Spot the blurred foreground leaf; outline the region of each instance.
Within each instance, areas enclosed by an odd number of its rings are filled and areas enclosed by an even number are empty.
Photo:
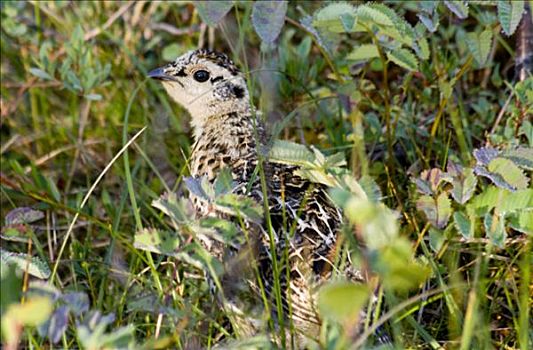
[[[320,289],[318,297],[318,305],[321,315],[337,322],[344,323],[356,321],[359,316],[361,311],[366,304],[371,292],[369,286],[347,282],[337,282],[335,283],[327,284]]]

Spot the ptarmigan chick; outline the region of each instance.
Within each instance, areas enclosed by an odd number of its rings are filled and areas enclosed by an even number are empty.
[[[251,237],[257,241],[253,256],[265,291],[272,304],[270,308],[275,319],[279,317],[275,301],[272,255],[276,255],[276,267],[279,271],[282,303],[285,320],[290,320],[298,332],[316,337],[320,319],[316,311],[316,290],[319,285],[330,278],[335,268],[338,230],[342,220],[341,213],[329,200],[326,189],[295,174],[296,167],[263,161],[261,165],[266,178],[266,189],[262,188],[260,177],[256,169],[267,146],[263,123],[252,108],[245,77],[226,55],[202,49],[184,54],[168,65],[150,72],[149,77],[160,80],[170,97],[189,111],[194,132],[194,144],[191,156],[190,170],[193,177],[206,176],[212,183],[222,168],[229,168],[234,181],[244,194],[263,204],[266,192],[270,220],[265,219],[258,229],[250,226],[251,232],[258,232]],[[231,256],[237,248],[222,245],[217,241],[203,243],[213,255],[220,259]],[[196,211],[200,216],[213,215],[208,205],[199,198],[191,195]],[[252,335],[255,327],[248,325],[239,325],[241,335]],[[252,275],[244,277],[250,286],[257,291],[257,279]],[[347,277],[353,280],[360,280],[361,276],[357,272]],[[272,230],[267,229],[270,223]]]

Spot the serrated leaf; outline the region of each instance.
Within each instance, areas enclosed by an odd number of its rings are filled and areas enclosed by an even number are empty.
[[[529,209],[533,208],[533,189],[530,188],[526,189],[518,190],[513,192],[505,191],[500,195],[497,202],[495,206],[497,214],[504,214],[511,213],[525,209]]]
[[[445,241],[445,238],[443,234],[440,230],[438,230],[433,227],[432,226],[429,230],[429,242],[430,246],[435,253],[439,253],[443,246]]]
[[[434,33],[437,31],[439,24],[439,18],[438,13],[433,14],[432,16],[422,13],[418,13],[417,16],[422,24],[432,33]]]
[[[24,224],[28,224],[40,220],[44,217],[44,212],[27,207],[20,207],[12,210],[6,214],[5,219],[5,225],[7,226],[11,225]]]
[[[418,61],[416,57],[413,53],[408,50],[403,48],[400,48],[387,52],[387,56],[389,60],[395,63],[401,67],[406,69],[410,71],[418,71]]]
[[[492,30],[488,29],[480,33],[472,32],[466,34],[466,40],[467,46],[476,61],[480,66],[484,66],[490,52],[492,44],[492,36],[493,38]]]
[[[496,214],[486,213],[484,219],[484,224],[485,230],[487,237],[491,239],[492,243],[501,248],[505,246],[506,233],[504,225],[504,218]]]
[[[416,45],[414,45],[414,49],[418,57],[423,60],[427,60],[429,58],[430,54],[429,45],[426,38],[422,35],[417,41]]]
[[[269,160],[273,162],[296,165],[309,165],[315,160],[315,156],[313,154],[306,146],[292,142],[288,141],[280,140],[276,140],[273,145],[269,152]]]
[[[162,211],[166,215],[168,216],[177,223],[181,223],[189,221],[193,216],[194,218],[194,213],[190,204],[187,199],[182,198],[178,198],[175,193],[171,192],[172,193],[166,193],[162,195],[157,199],[152,201],[151,205],[156,208]]]
[[[435,0],[426,0],[424,1],[417,1],[416,4],[420,10],[424,11],[422,12],[430,13],[434,12],[437,7],[439,1]]]
[[[474,220],[472,220],[462,212],[455,212],[453,215],[454,222],[455,226],[458,231],[464,238],[468,240],[474,237]]]
[[[366,60],[372,58],[379,57],[379,53],[378,49],[375,45],[371,44],[364,44],[357,47],[350,53],[346,56],[346,59],[351,60]]]
[[[529,180],[518,166],[515,165],[511,160],[499,157],[492,160],[488,165],[488,170],[492,173],[500,175],[506,182],[512,186],[513,190],[520,189],[524,189],[528,187]]]
[[[351,322],[357,320],[370,295],[370,290],[368,286],[362,284],[358,284],[347,282],[338,282],[336,283],[331,283],[324,286],[319,290],[318,299],[318,305],[321,315],[334,321],[342,323]]]
[[[235,225],[233,222],[226,220],[214,217],[208,217],[200,219],[200,227],[207,229],[214,229],[221,234],[221,239],[211,234],[209,235],[216,239],[223,242],[234,242],[236,238],[245,238],[242,234],[241,237],[238,236],[241,232]]]
[[[485,167],[481,166],[477,166],[473,169],[476,175],[485,177],[489,179],[497,186],[503,189],[506,189],[512,191],[514,190],[514,187],[511,185],[499,174],[488,171]]]
[[[52,80],[54,79],[51,75],[44,71],[38,68],[30,68],[29,70],[31,74],[39,78],[46,80]]]
[[[376,23],[377,24],[387,26],[393,26],[394,23],[386,12],[383,11],[382,8],[374,6],[376,4],[365,4],[358,7],[356,11],[357,17],[363,20]]]
[[[502,27],[503,32],[508,36],[513,34],[517,28],[523,15],[524,9],[524,2],[515,0],[506,0],[504,1],[500,0],[497,4],[498,14],[498,18],[500,23]]]
[[[253,3],[252,18],[252,23],[256,32],[264,43],[273,43],[276,38],[278,37],[285,22],[285,16],[287,9],[288,1],[257,1]]]
[[[352,14],[346,13],[340,15],[340,19],[342,24],[345,31],[346,32],[351,32],[353,29],[356,23],[356,19],[355,18]]]
[[[441,170],[437,168],[433,168],[429,170],[424,170],[420,175],[419,181],[415,181],[421,192],[428,194],[433,194],[437,193],[441,185],[444,181],[451,182],[451,179],[448,174],[445,173]]]
[[[529,170],[533,170],[533,148],[519,147],[519,148],[507,150],[502,152],[501,157],[508,159],[512,161],[518,166],[524,169]]]
[[[411,47],[415,41],[416,35],[415,31],[411,24],[405,20],[403,16],[398,15],[393,9],[381,3],[369,3],[367,6],[384,14],[392,23],[392,27],[388,26],[380,26],[380,33],[383,34],[388,35],[400,42]]]
[[[234,194],[225,194],[215,200],[214,205],[217,210],[230,215],[237,217],[243,217],[248,220],[255,222],[261,222],[263,217],[263,210],[261,206],[250,197],[241,196]]]
[[[321,30],[313,25],[314,16],[305,16],[300,20],[300,24],[310,33],[314,36],[318,45],[327,53],[331,55],[337,48],[339,43],[341,39],[340,35],[329,30],[325,29]]]
[[[483,147],[485,148],[475,149],[474,152],[473,151],[475,159],[476,158],[478,165],[483,165],[485,166],[489,164],[491,160],[495,158],[499,155],[499,151],[493,148],[489,147]]]
[[[346,27],[348,25],[348,21],[347,17],[352,17],[355,25],[356,8],[348,3],[339,2],[339,3],[330,4],[315,12],[312,23],[314,27],[326,30],[333,33],[342,33],[347,32]],[[351,31],[353,26],[348,30]]]
[[[51,272],[47,264],[37,256],[30,256],[24,253],[15,253],[0,249],[0,259],[3,263],[8,264],[13,264],[19,269],[23,271],[27,271],[31,275],[38,278],[42,279],[46,279],[50,276]]]
[[[217,26],[224,16],[230,11],[234,4],[234,1],[228,1],[221,0],[217,1],[194,1],[194,4],[202,20],[208,25],[212,27]]]
[[[169,256],[176,256],[177,253],[180,246],[180,241],[178,236],[173,232],[157,230],[153,228],[144,228],[134,235],[134,246],[135,248],[152,252]]]
[[[382,194],[380,189],[378,185],[375,180],[371,177],[367,175],[363,175],[358,181],[361,187],[367,195],[367,199],[371,202],[378,203],[382,198]]]
[[[184,183],[187,188],[193,195],[198,197],[204,200],[208,200],[212,199],[212,195],[211,197],[206,190],[206,177],[199,177],[201,178],[193,177],[184,177],[183,180]]]
[[[213,185],[215,194],[217,196],[230,192],[235,186],[232,176],[231,170],[226,167],[221,169],[215,180]]]
[[[451,205],[450,201],[446,192],[442,192],[437,198],[437,215],[436,226],[439,228],[444,228],[447,224],[451,215],[452,211]]]
[[[422,211],[425,215],[428,221],[434,226],[441,229],[445,227],[451,215],[451,204],[446,192],[443,192],[435,199],[429,196],[422,196],[417,200],[416,205],[418,210]]]
[[[528,209],[530,210],[525,210],[511,216],[509,222],[511,228],[515,230],[530,235],[528,236],[533,236],[533,209]]]
[[[446,0],[444,2],[448,9],[454,13],[458,18],[462,19],[466,19],[468,16],[468,5],[464,1],[456,0]]]
[[[472,168],[464,168],[461,174],[459,174],[453,178],[452,183],[453,187],[451,193],[455,201],[461,204],[465,204],[472,196],[474,191],[477,184],[477,179]]]
[[[426,180],[419,178],[412,178],[412,182],[416,185],[417,191],[422,194],[428,195],[432,195],[433,193],[430,182]]]

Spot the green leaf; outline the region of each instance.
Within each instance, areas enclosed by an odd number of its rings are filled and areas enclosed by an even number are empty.
[[[468,240],[474,237],[474,221],[463,213],[461,212],[455,212],[453,215],[454,223],[456,228],[461,235],[467,240]]]
[[[493,35],[491,29],[487,29],[480,33],[472,32],[466,34],[466,40],[467,46],[476,61],[480,66],[484,66],[490,52],[492,44],[492,39]]]
[[[7,265],[0,260],[0,315],[4,314],[6,310],[9,305],[17,303],[21,300],[22,292],[23,276],[17,272],[17,268],[12,265]]]
[[[429,59],[430,54],[429,45],[427,39],[423,36],[421,36],[417,41],[417,45],[413,47],[417,55],[420,59],[425,60]]]
[[[372,58],[379,57],[379,53],[378,49],[375,45],[371,44],[364,44],[357,47],[350,53],[346,56],[346,59],[351,60],[366,60]]]
[[[445,4],[451,12],[452,11],[458,18],[462,19],[466,19],[468,16],[468,5],[464,1],[456,0],[448,0],[443,2],[445,3]]]
[[[393,9],[381,3],[370,3],[366,5],[364,5],[369,7],[373,10],[377,11],[386,16],[392,24],[392,26],[386,25],[379,25],[379,33],[380,35],[384,34],[389,36],[400,42],[413,48],[413,44],[416,38],[416,34],[414,28],[405,20],[403,16],[398,15]]]
[[[460,204],[465,204],[472,196],[477,184],[477,179],[472,168],[464,168],[461,174],[457,174],[457,176],[453,178],[452,182],[453,188],[451,192],[453,199]]]
[[[13,326],[23,325],[24,326],[37,326],[47,321],[52,311],[52,301],[47,297],[41,296],[38,296],[27,299],[23,304],[11,304],[2,318],[2,331],[5,331],[4,326],[9,329]],[[8,325],[4,324],[5,321]]]
[[[0,248],[0,260],[5,264],[12,264],[16,266],[19,270],[25,271],[29,274],[35,277],[42,279],[46,279],[50,276],[51,272],[47,264],[37,256],[30,256],[25,253],[16,253],[7,251]]]
[[[395,291],[403,292],[417,287],[426,280],[429,275],[430,271],[428,267],[421,264],[412,258],[413,254],[410,242],[399,236],[395,241],[385,247],[382,250],[370,252],[370,261],[372,266],[382,279],[384,288]]]
[[[450,201],[446,192],[442,192],[437,198],[437,217],[436,226],[440,228],[444,228],[447,224],[451,215],[452,211],[451,205]]]
[[[54,79],[51,75],[44,71],[38,68],[30,68],[29,70],[31,74],[39,78],[46,80],[54,80]]]
[[[390,26],[394,26],[394,23],[387,12],[383,11],[383,7],[372,6],[376,4],[365,4],[357,7],[357,17],[368,22],[373,22],[379,25]]]
[[[498,13],[498,18],[502,27],[503,32],[508,36],[512,35],[518,27],[524,11],[524,2],[520,0],[500,0],[497,5]]]
[[[436,32],[439,26],[439,17],[438,12],[435,12],[434,14],[430,16],[430,15],[423,13],[418,13],[417,16],[422,24],[432,33]]]
[[[226,167],[221,170],[217,176],[213,185],[215,194],[215,196],[219,196],[226,193],[230,192],[235,186],[232,175],[231,170]]]
[[[505,246],[506,233],[504,225],[504,217],[496,214],[486,213],[484,219],[484,225],[487,237],[491,239],[492,243],[501,248]]]
[[[75,28],[72,34],[70,41],[70,43],[75,51],[80,52],[81,48],[83,47],[84,41],[84,34],[82,26],[78,23]]]
[[[276,38],[278,37],[285,22],[285,14],[286,16],[288,1],[256,1],[253,3],[252,18],[252,23],[256,32],[264,43],[273,43]]]
[[[187,199],[182,198],[178,198],[174,192],[170,192],[162,195],[151,203],[152,206],[162,211],[166,215],[170,217],[175,223],[183,223],[191,220],[192,217],[194,217],[194,213]]]
[[[518,213],[510,216],[510,227],[517,231],[533,236],[533,210],[530,208],[529,210],[525,210]]]
[[[228,1],[221,0],[217,1],[194,1],[194,4],[202,20],[208,25],[212,27],[217,26],[224,16],[230,11],[234,4],[234,1]]]
[[[496,204],[497,213],[501,214],[505,214],[515,212],[520,210],[533,208],[533,189],[529,188],[528,189],[518,190],[514,192],[504,191],[504,195],[500,196],[500,197]]]
[[[371,177],[367,175],[363,175],[358,181],[362,189],[363,189],[367,196],[367,198],[370,202],[377,203],[382,199],[382,194],[380,189],[378,185],[375,180]]]
[[[413,53],[408,50],[403,48],[399,48],[386,53],[389,60],[395,63],[401,67],[406,69],[410,71],[418,71],[418,61],[416,57]]]
[[[448,222],[452,212],[451,205],[450,201],[446,192],[443,192],[438,196],[436,200],[429,196],[422,196],[418,199],[416,203],[417,209],[421,211],[425,214],[428,221],[434,226],[441,229],[445,227]]]
[[[231,193],[217,198],[213,204],[216,209],[221,212],[237,217],[242,217],[245,219],[255,222],[261,222],[263,218],[263,210],[261,205],[260,205],[250,197],[241,196]]]
[[[365,285],[346,282],[337,282],[325,285],[320,290],[318,296],[318,305],[321,315],[334,321],[342,323],[348,323],[357,320],[370,295],[371,289]]]
[[[533,170],[533,148],[521,147],[514,149],[510,149],[502,152],[501,157],[511,160],[518,166],[524,169],[529,170]]]
[[[500,175],[513,189],[524,189],[528,187],[529,180],[524,174],[521,169],[510,160],[503,158],[499,157],[490,161],[488,165],[488,170],[493,173]]]
[[[343,33],[352,31],[353,26],[346,31],[346,27],[350,21],[355,23],[356,11],[355,7],[347,3],[342,2],[338,3],[330,4],[314,13],[312,25],[317,28],[326,30],[333,33]],[[347,19],[351,16],[352,20]]]
[[[438,230],[433,227],[432,226],[429,230],[429,242],[430,246],[435,253],[439,253],[443,246],[445,241],[445,238],[443,234],[440,230]]]
[[[179,55],[182,50],[182,46],[177,43],[172,43],[172,44],[165,46],[162,51],[162,56],[165,61],[174,61]]]
[[[389,244],[398,236],[398,226],[396,218],[392,211],[382,204],[377,203],[373,203],[364,198],[353,196],[345,202],[344,213],[348,219],[360,229],[366,243],[369,248],[374,249],[378,249]]]
[[[134,235],[134,247],[139,249],[169,256],[176,256],[178,252],[178,248],[180,247],[180,240],[176,233],[167,231],[162,231],[151,228],[144,228]]]
[[[1,328],[4,344],[15,343],[19,340],[21,329],[21,327],[28,326],[39,326],[48,320],[52,310],[52,301],[47,297],[33,297],[23,302],[25,303],[12,304],[8,307],[6,312],[2,315],[1,322],[2,327]]]
[[[326,53],[330,55],[337,50],[339,44],[341,40],[341,36],[339,34],[323,28],[321,27],[315,27],[313,24],[314,17],[309,15],[304,17],[300,20],[300,24],[310,33],[315,37],[316,42]]]
[[[303,145],[288,141],[276,140],[270,150],[269,155],[269,160],[273,162],[286,164],[293,165],[309,165],[314,161],[315,157],[311,151],[307,147]]]

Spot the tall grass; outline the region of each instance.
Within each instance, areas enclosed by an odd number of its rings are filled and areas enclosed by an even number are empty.
[[[532,346],[531,234],[506,225],[501,246],[485,233],[484,219],[475,219],[473,237],[465,239],[453,223],[437,230],[416,207],[421,195],[412,180],[419,177],[424,169],[439,168],[445,171],[448,160],[474,167],[473,150],[489,145],[498,148],[519,145],[531,149],[530,101],[531,78],[521,85],[514,82],[511,66],[514,58],[513,41],[495,30],[494,49],[484,67],[477,66],[459,39],[496,12],[494,8],[471,4],[472,17],[460,22],[451,16],[442,18],[438,32],[427,36],[432,58],[420,64],[420,71],[408,73],[390,62],[382,51],[376,60],[358,64],[347,62],[344,55],[364,40],[377,43],[380,39],[367,34],[347,34],[339,43],[338,55],[328,53],[298,20],[303,12],[312,13],[325,4],[308,2],[289,5],[286,22],[278,42],[270,49],[261,44],[250,21],[252,2],[239,2],[214,31],[203,24],[193,4],[178,3],[62,2],[3,2],[1,41],[1,164],[0,183],[3,251],[26,253],[21,266],[43,263],[52,268],[47,281],[63,295],[75,292],[85,293],[89,299],[73,294],[81,313],[71,312],[67,330],[53,346],[71,348],[116,344],[134,334],[137,347],[187,349],[209,347],[232,336],[225,311],[215,305],[203,272],[176,259],[134,248],[134,234],[151,228],[174,233],[174,224],[151,204],[164,193],[186,194],[182,179],[186,175],[191,144],[190,129],[185,111],[170,101],[159,85],[144,78],[147,71],[203,42],[213,43],[215,49],[228,53],[246,72],[256,106],[275,136],[316,146],[328,155],[344,151],[354,177],[371,176],[380,188],[384,205],[396,211],[400,237],[407,239],[414,253],[409,259],[428,267],[429,277],[405,292],[381,287],[378,299],[383,312],[372,316],[359,338],[347,338],[342,327],[331,321],[318,336],[322,348],[334,349],[372,346],[372,333],[384,325],[397,348],[526,349]],[[34,313],[49,304],[30,304],[26,294],[34,277],[2,268],[1,304],[3,321],[13,305]],[[36,325],[47,320],[21,319],[16,321],[29,326],[12,330],[2,324],[2,341],[7,347],[50,348],[52,334],[39,334]],[[275,305],[269,305],[263,288],[263,302],[284,314],[280,282],[287,256],[273,263]],[[45,214],[37,221],[7,225],[8,213],[28,206]],[[85,308],[116,316],[111,321],[91,314],[103,328],[98,337],[94,327],[84,335],[74,320],[89,321]],[[394,3],[389,5],[410,20],[414,13],[409,4]],[[480,198],[493,183],[479,176],[475,196]],[[288,349],[294,346],[283,331],[279,342]],[[179,241],[187,243],[195,235],[185,231]],[[453,203],[454,211],[467,213],[465,205]],[[264,189],[268,180],[261,170],[257,173]],[[266,338],[257,337],[248,343],[267,344]],[[531,182],[531,169],[521,170],[526,178]],[[263,202],[270,233],[268,206]]]

